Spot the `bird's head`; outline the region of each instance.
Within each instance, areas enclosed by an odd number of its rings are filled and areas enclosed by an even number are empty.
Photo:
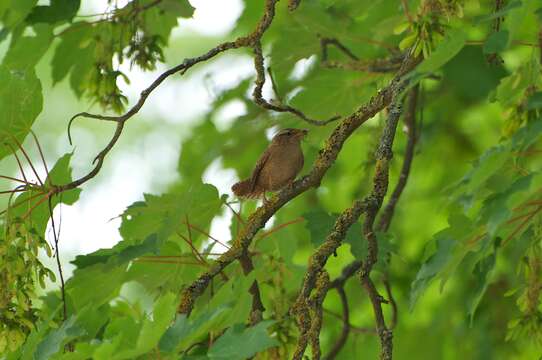
[[[278,132],[273,138],[272,142],[277,143],[282,143],[299,142],[307,135],[308,131],[309,130],[303,129],[287,128]]]

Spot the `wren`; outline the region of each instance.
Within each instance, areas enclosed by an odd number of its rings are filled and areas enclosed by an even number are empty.
[[[258,160],[250,178],[239,182],[233,185],[231,189],[236,196],[248,198],[257,198],[261,196],[266,200],[265,195],[265,191],[276,191],[292,183],[303,167],[304,159],[301,147],[301,141],[309,131],[302,129],[287,128],[276,134],[267,148],[263,153]]]

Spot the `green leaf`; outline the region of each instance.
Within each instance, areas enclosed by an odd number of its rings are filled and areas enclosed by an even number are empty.
[[[158,7],[170,13],[175,14],[180,17],[187,18],[191,18],[195,10],[192,6],[188,0],[165,0],[158,3]]]
[[[334,217],[321,210],[316,210],[303,214],[303,216],[306,220],[305,226],[309,232],[311,237],[310,238],[311,242],[315,248],[323,244],[327,236],[332,229],[336,219],[336,217]]]
[[[30,191],[28,191],[17,197],[14,202],[24,204],[15,208],[10,211],[10,216],[21,217],[28,214],[28,209],[33,208],[29,217],[33,227],[39,236],[44,237],[47,225],[50,218],[50,211],[48,201],[43,201],[41,204],[37,205],[41,198],[31,198],[36,194]],[[70,162],[73,153],[68,153],[61,157],[49,172],[49,177],[45,180],[45,184],[63,185],[71,182],[72,178]],[[50,201],[52,210],[60,203],[69,205],[74,204],[78,199],[82,189],[76,188],[59,194],[52,197]]]
[[[137,344],[137,348],[143,353],[150,350],[157,345],[158,342],[175,317],[177,305],[177,295],[170,293],[159,298],[155,303],[152,317],[152,321],[147,319],[144,323],[138,338]]]
[[[529,86],[532,76],[531,74],[532,70],[532,66],[524,66],[519,69],[508,76],[501,79],[496,91],[496,98],[502,105],[506,107],[518,102],[523,98],[525,89]]]
[[[17,38],[17,40],[11,43],[8,51],[2,63],[2,65],[13,71],[29,71],[36,66],[50,46],[53,39],[52,27],[46,25],[40,25],[34,27],[35,36],[24,36]]]
[[[278,341],[270,337],[267,332],[267,328],[275,322],[272,321],[263,321],[255,326],[247,328],[242,324],[238,324],[231,327],[227,330],[225,334],[218,339],[209,350],[207,356],[211,359],[243,360],[251,357],[260,352],[272,347],[279,345]]]
[[[181,154],[179,160],[178,168],[181,175],[195,182],[199,182],[205,170],[211,163],[214,160],[220,156],[224,146],[223,142],[212,140],[221,136],[211,119],[207,119],[193,129],[193,135],[183,142]],[[196,157],[199,161],[193,161]]]
[[[461,259],[454,259],[454,250],[461,239],[470,234],[473,229],[473,225],[469,219],[462,214],[454,213],[448,218],[449,227],[441,231],[434,235],[434,242],[436,245],[436,251],[423,263],[418,272],[415,279],[411,284],[410,301],[410,307],[411,311],[419,298],[425,291],[437,275],[444,273],[444,270],[452,271],[449,267],[450,264],[457,266]]]
[[[79,336],[84,335],[84,331],[79,326],[75,324],[76,316],[72,316],[57,329],[48,334],[38,346],[33,358],[36,360],[48,360],[53,355],[60,351],[67,342]]]
[[[125,272],[127,264],[124,266],[108,266],[107,264],[99,263],[83,269],[75,270],[73,275],[66,283],[66,293],[73,303],[75,309],[80,309],[90,303],[98,306],[108,302],[118,295],[126,274]]]
[[[517,180],[508,188],[504,191],[499,193],[494,193],[484,200],[483,206],[480,210],[480,221],[487,224],[487,229],[490,235],[494,235],[498,227],[502,225],[509,218],[511,213],[511,209],[509,209],[508,202],[510,197],[519,192],[524,192],[530,189],[529,188],[533,177],[532,175],[521,177]]]
[[[529,110],[533,110],[542,108],[542,92],[536,92],[529,97],[527,101],[526,109]]]
[[[135,340],[135,343],[131,347],[122,346],[115,351],[115,358],[120,359],[131,359],[144,354],[156,347],[158,342],[175,317],[177,302],[177,296],[171,293],[161,296],[155,303],[152,315],[152,320],[148,318],[144,320],[140,330]]]
[[[500,30],[502,31],[495,32],[490,35],[484,44],[483,48],[483,52],[486,54],[500,53],[506,49],[508,45],[509,39],[509,32],[506,30]]]
[[[473,321],[476,310],[489,284],[491,273],[495,265],[496,261],[496,251],[493,251],[490,255],[482,259],[476,263],[473,272],[475,278],[476,284],[476,288],[468,306],[469,309],[468,312],[470,319],[471,327],[473,322]]]
[[[173,28],[177,26],[178,22],[177,14],[166,11],[158,7],[154,7],[147,10],[143,13],[143,17],[145,22],[145,33],[148,35],[153,35],[160,36],[166,44]]]
[[[209,228],[211,220],[218,214],[222,206],[222,202],[215,187],[211,185],[199,182],[192,185],[186,184],[179,185],[166,194],[158,196],[145,194],[145,202],[137,202],[129,206],[122,215],[123,222],[120,228],[120,232],[124,239],[141,240],[152,234],[156,233],[160,241],[164,241],[178,230],[188,236],[188,226],[186,220],[192,225],[204,231]],[[191,234],[196,238],[202,239],[204,235],[192,229]]]
[[[245,276],[239,276],[231,279],[222,286],[213,297],[209,303],[208,308],[217,308],[225,306],[231,308],[227,315],[219,325],[220,327],[224,328],[236,323],[241,319],[247,319],[251,309],[252,297],[249,290],[256,277],[256,271],[253,271]]]
[[[50,27],[42,26],[36,29],[37,36],[31,37],[20,37],[17,42],[12,43],[0,67],[0,82],[2,86],[0,90],[0,133],[0,160],[12,152],[4,143],[10,143],[15,146],[13,138],[22,143],[29,132],[35,120],[42,110],[43,101],[41,84],[33,69],[48,48],[52,40],[52,33]]]
[[[303,216],[307,221],[305,225],[311,236],[311,242],[315,248],[323,244],[328,236],[331,232],[338,217],[336,214],[330,215],[321,210],[316,210],[303,214]],[[350,250],[353,256],[359,259],[364,259],[367,252],[367,246],[366,242],[363,238],[360,224],[357,222],[350,227],[344,240],[344,243],[350,244]]]
[[[4,0],[2,5],[7,4],[7,11],[3,14],[2,21],[3,25],[9,28],[13,28],[25,19],[32,10],[34,6],[39,0]]]
[[[456,243],[455,239],[449,238],[441,238],[437,240],[437,249],[434,255],[431,256],[422,266],[418,272],[411,286],[410,299],[410,307],[411,311],[419,298],[427,288],[435,276],[445,267],[452,255],[452,250]]]
[[[465,44],[467,39],[466,34],[461,30],[455,29],[448,32],[442,42],[438,44],[436,48],[427,59],[426,59],[417,67],[415,72],[419,74],[422,73],[427,73],[434,72],[445,64],[461,51]]]
[[[31,24],[40,23],[49,23],[51,24],[63,21],[71,21],[75,15],[76,15],[80,5],[80,0],[51,0],[50,5],[48,6],[35,6],[27,18],[26,21]]]
[[[53,85],[64,79],[70,72],[75,73],[76,72],[80,75],[88,73],[91,69],[93,57],[89,42],[93,35],[92,29],[82,23],[72,24],[73,30],[62,34],[60,43],[56,48],[51,62]],[[73,79],[72,86],[77,94],[79,86],[79,81]],[[75,87],[74,82],[78,83]]]
[[[173,325],[168,328],[160,340],[159,347],[160,351],[170,352],[174,351],[180,340],[189,335],[191,327],[185,314],[178,315]]]
[[[161,339],[159,344],[159,348],[161,351],[172,352],[177,352],[184,349],[208,334],[217,324],[221,323],[228,313],[230,307],[223,306],[216,308],[210,308],[205,312],[198,316],[192,317],[188,321],[184,315],[178,315],[175,322],[165,333]]]
[[[99,263],[104,263],[115,264],[117,265],[126,263],[140,256],[151,253],[157,254],[159,245],[157,236],[155,234],[151,234],[140,244],[132,245],[128,240],[123,240],[110,249],[102,249],[86,255],[78,255],[71,263],[75,265],[79,270]]]
[[[522,2],[518,0],[514,0],[506,5],[501,10],[493,12],[487,15],[480,16],[474,19],[474,22],[479,22],[477,23],[489,21],[503,16],[505,15],[512,10],[518,8],[522,6]]]
[[[501,65],[490,65],[487,60],[480,46],[465,46],[460,52],[443,67],[443,89],[454,91],[449,97],[456,99],[462,103],[469,104],[475,102],[481,102],[486,101],[489,94],[495,91],[494,89],[498,86],[500,79],[509,75],[505,68]],[[471,80],[476,78],[476,81]]]
[[[494,173],[501,170],[503,165],[509,159],[509,150],[504,146],[496,146],[489,149],[478,159],[474,163],[471,171],[469,171],[462,181],[467,181],[467,191],[473,192],[480,188]]]
[[[512,149],[518,149],[525,148],[532,145],[536,141],[539,139],[542,132],[542,121],[538,120],[530,122],[525,126],[524,126],[514,133],[511,139]]]
[[[9,68],[4,65],[0,65],[0,81],[3,85],[0,89],[0,113],[3,115],[0,118],[0,159],[10,154],[11,150],[4,144],[8,143],[12,143],[12,137],[22,143],[29,132],[33,123],[42,110],[42,91],[41,84],[33,69],[25,70],[14,70]]]

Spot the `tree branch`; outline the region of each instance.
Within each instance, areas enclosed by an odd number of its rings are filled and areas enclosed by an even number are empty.
[[[322,269],[317,280],[316,289],[315,293],[311,300],[311,315],[312,321],[309,333],[309,340],[311,345],[313,360],[319,360],[321,356],[321,352],[319,338],[323,320],[323,303],[329,287],[330,280],[328,272]]]
[[[416,121],[416,113],[419,90],[419,85],[416,85],[410,92],[408,100],[408,106],[404,118],[407,135],[407,143],[402,167],[397,184],[389,200],[380,217],[377,229],[384,232],[388,230],[395,208],[406,185],[410,171],[414,155],[414,151],[417,139]]]
[[[278,112],[288,112],[313,125],[317,125],[322,126],[339,119],[341,116],[335,116],[326,120],[315,120],[308,117],[301,111],[288,105],[280,104],[271,104],[263,98],[262,92],[263,86],[265,83],[265,76],[264,59],[260,42],[258,40],[253,47],[254,53],[254,66],[257,76],[255,83],[257,83],[253,91],[253,97],[256,104],[268,110],[272,110]],[[275,88],[277,84],[273,84]]]
[[[342,314],[342,319],[343,325],[340,337],[338,339],[335,343],[332,348],[329,352],[325,357],[326,360],[331,360],[335,358],[345,344],[349,335],[351,327],[349,317],[349,308],[348,301],[343,285],[336,288],[340,297],[343,311]]]
[[[261,38],[271,24],[275,14],[275,6],[278,0],[266,0],[265,11],[253,32],[246,36],[239,37],[235,41],[222,43],[211,49],[206,53],[197,57],[186,59],[180,64],[164,72],[155,79],[152,84],[141,92],[139,100],[124,114],[117,116],[94,114],[83,112],[76,114],[70,119],[68,127],[68,136],[71,144],[71,133],[70,129],[74,120],[81,117],[116,122],[116,127],[115,132],[109,142],[96,157],[94,160],[95,166],[91,171],[82,177],[67,184],[55,187],[55,193],[59,193],[65,191],[78,187],[96,176],[99,172],[107,155],[114,146],[120,137],[126,122],[139,112],[145,103],[150,94],[164,81],[171,76],[177,73],[183,74],[196,64],[206,61],[228,50],[254,46]]]
[[[320,151],[309,174],[294,182],[291,187],[284,188],[266,203],[257,209],[248,219],[245,226],[231,248],[218,258],[208,271],[202,274],[191,284],[182,291],[181,299],[178,311],[185,314],[190,314],[197,298],[204,292],[212,278],[230,264],[241,256],[243,249],[248,249],[255,235],[278,210],[290,200],[312,187],[318,187],[323,177],[334,162],[342,148],[343,144],[356,129],[383,109],[391,102],[392,95],[400,85],[402,77],[416,66],[419,60],[407,57],[401,69],[388,85],[371,98],[368,103],[360,107],[351,115],[343,119],[333,131]]]
[[[296,350],[293,359],[300,360],[306,347],[306,339],[309,335],[307,325],[312,323],[314,319],[308,318],[309,298],[311,293],[314,288],[317,276],[323,269],[328,259],[341,244],[349,228],[356,222],[362,213],[366,212],[366,219],[364,225],[364,234],[368,240],[368,254],[362,266],[362,280],[374,305],[378,302],[379,313],[375,310],[375,314],[377,318],[377,330],[386,329],[380,305],[385,300],[376,293],[369,276],[372,269],[377,260],[378,252],[378,246],[376,238],[372,230],[372,225],[387,191],[388,179],[388,164],[392,157],[392,147],[398,122],[402,112],[402,93],[406,85],[406,81],[400,79],[397,84],[392,90],[393,101],[389,107],[390,114],[382,132],[376,155],[377,162],[375,174],[373,180],[373,192],[363,199],[355,201],[351,207],[342,212],[336,221],[332,230],[323,244],[319,246],[310,258],[308,267],[301,290],[295,303],[292,308],[292,312],[296,317],[300,333]],[[391,339],[384,341],[384,331],[379,331],[384,349],[391,354]]]
[[[301,360],[307,345],[308,339],[314,336],[309,330],[314,321],[310,315],[310,299],[311,293],[317,284],[317,280],[319,275],[323,270],[328,259],[336,250],[341,244],[349,229],[359,218],[361,214],[367,210],[367,203],[363,201],[357,200],[351,207],[342,212],[335,222],[333,228],[323,244],[311,255],[307,271],[305,275],[302,287],[296,301],[291,310],[297,321],[300,332],[295,353],[292,359]]]
[[[397,71],[400,67],[404,59],[404,54],[398,54],[393,50],[394,55],[389,58],[369,60],[361,60],[344,45],[338,40],[334,38],[320,37],[321,55],[321,63],[324,68],[333,68],[353,71],[357,71],[373,73],[385,73]],[[329,60],[328,53],[328,49],[329,45],[333,45],[351,60],[347,62],[343,62],[334,60]]]
[[[418,135],[416,128],[416,121],[415,117],[417,109],[418,96],[419,92],[419,85],[416,85],[410,92],[407,109],[404,118],[408,138],[402,167],[398,182],[381,216],[377,229],[386,232],[393,217],[395,208],[406,185],[410,171],[414,154],[414,151]],[[343,289],[345,283],[351,277],[361,268],[362,262],[357,259],[343,268],[341,275],[332,281],[330,286],[338,290]],[[392,308],[392,316],[391,323],[389,327],[393,329],[397,323],[398,313],[397,305],[393,296],[390,284],[386,274],[383,281],[387,294],[387,299]],[[342,339],[343,334],[333,347],[333,356],[336,356],[346,341]],[[345,309],[343,305],[343,317]]]
[[[382,204],[388,188],[389,164],[393,156],[392,147],[398,122],[402,112],[402,92],[406,85],[406,82],[402,82],[395,90],[392,102],[389,107],[389,115],[381,136],[376,155],[376,167],[375,174],[373,178],[373,188],[372,192],[368,197],[368,206],[363,227],[363,233],[368,242],[368,253],[361,267],[359,278],[369,297],[373,306],[377,331],[381,342],[381,351],[380,358],[384,360],[391,360],[393,347],[392,338],[392,331],[386,327],[381,304],[386,301],[378,292],[370,277],[371,272],[377,261],[378,255],[378,242],[375,234],[373,228],[376,216]]]

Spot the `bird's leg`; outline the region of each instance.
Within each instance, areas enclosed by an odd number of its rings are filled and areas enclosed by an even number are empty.
[[[287,183],[287,186],[286,186],[288,190],[292,191],[294,186],[294,182],[295,178],[291,180]]]
[[[263,205],[266,205],[267,204],[269,200],[267,199],[265,191],[263,191],[262,194]]]

